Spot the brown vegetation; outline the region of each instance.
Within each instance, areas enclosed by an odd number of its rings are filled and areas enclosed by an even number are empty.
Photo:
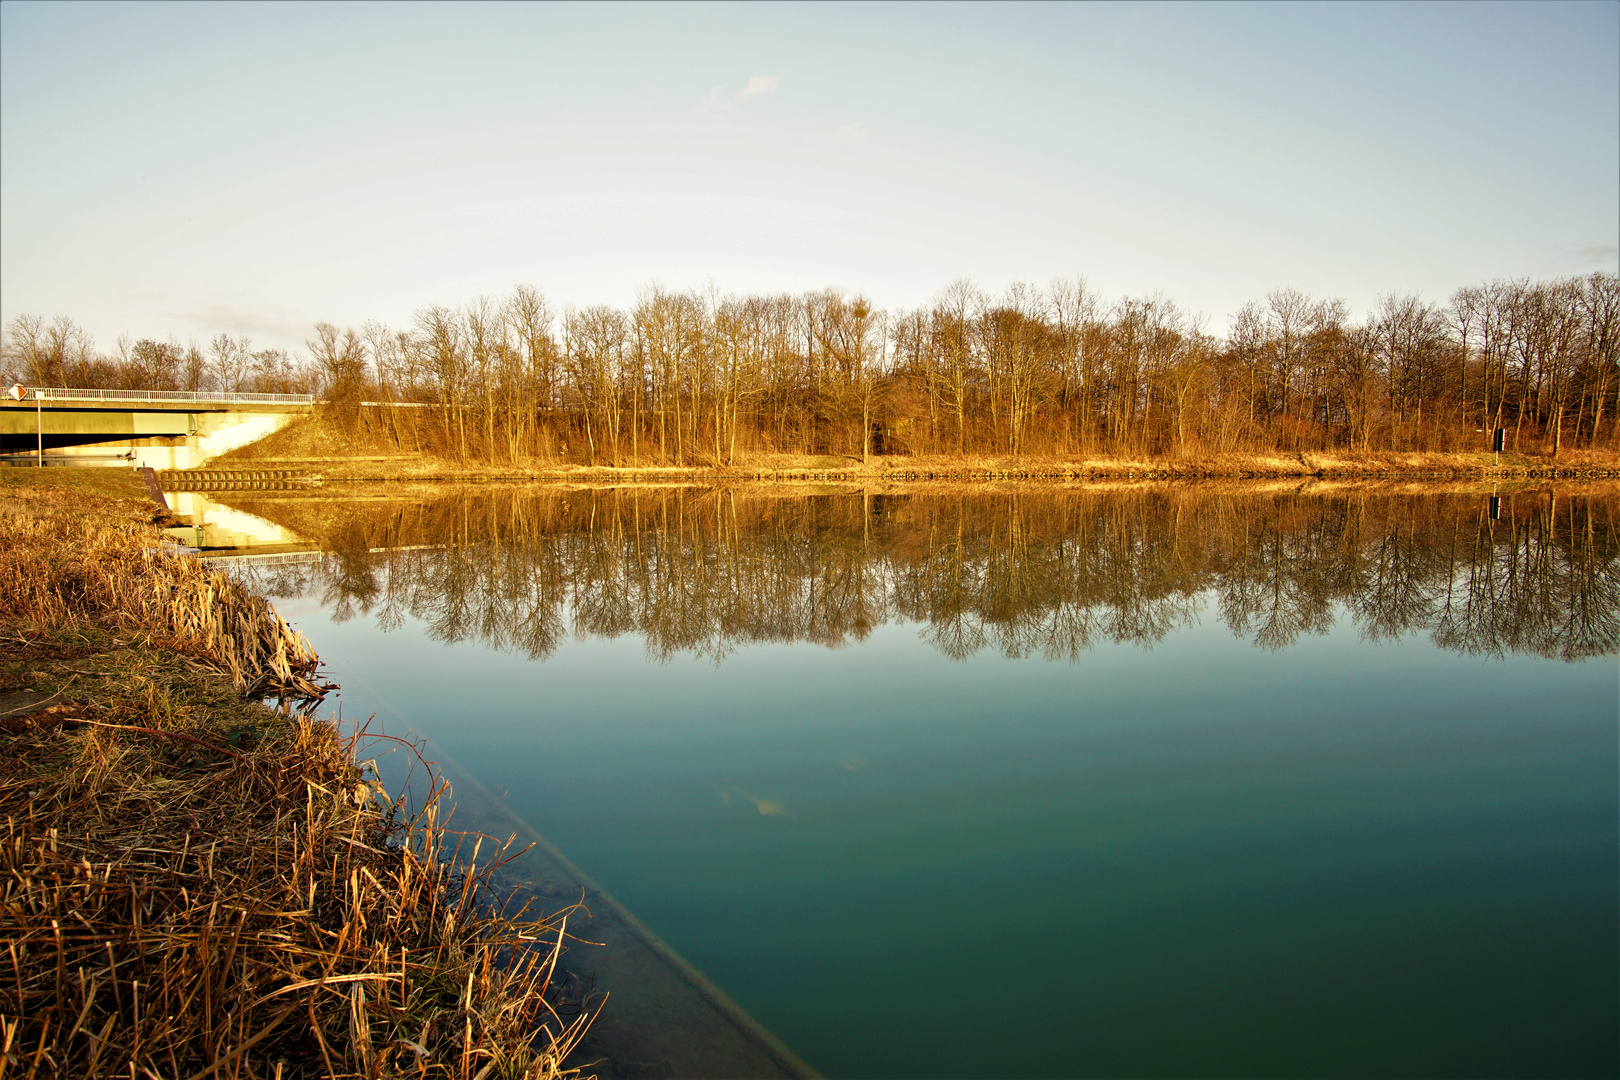
[[[192,559],[175,557],[161,546],[153,532],[136,521],[97,521],[59,512],[56,498],[43,503],[48,512],[40,513],[40,495],[24,489],[4,509],[4,553],[0,555],[0,590],[14,616],[38,627],[66,627],[99,613],[115,613],[118,619],[212,664],[243,696],[318,701],[325,689],[316,682],[318,659],[308,642],[279,619],[266,601]]]
[[[5,973],[0,990],[0,1073],[27,1076],[291,1077],[296,1076],[556,1076],[588,1018],[549,985],[567,916],[502,918],[488,900],[489,874],[508,853],[445,833],[439,783],[409,812],[355,762],[356,739],[292,710],[320,694],[314,656],[259,597],[160,550],[150,506],[83,493],[12,488],[0,502],[0,781],[0,904]],[[243,696],[269,694],[284,703],[278,712]]]
[[[1542,456],[1510,454],[1420,452],[1204,452],[1175,455],[1104,456],[936,454],[883,454],[863,461],[855,455],[805,454],[739,450],[731,465],[599,464],[530,460],[514,465],[448,457],[432,451],[403,452],[336,422],[331,412],[316,412],[252,444],[227,453],[209,463],[208,470],[240,471],[242,480],[267,467],[322,481],[535,479],[616,482],[786,480],[910,481],[1109,478],[1397,477],[1449,477],[1620,476],[1620,450],[1567,448],[1556,462]]]

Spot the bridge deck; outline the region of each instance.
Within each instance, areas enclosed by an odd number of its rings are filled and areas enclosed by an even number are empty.
[[[13,407],[34,405],[95,406],[105,404],[126,407],[142,404],[162,408],[184,407],[205,409],[236,406],[312,406],[315,400],[313,395],[303,394],[217,393],[182,391],[28,387],[26,397],[19,402],[5,401]]]

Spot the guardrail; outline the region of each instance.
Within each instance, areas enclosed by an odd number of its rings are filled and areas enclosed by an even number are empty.
[[[137,402],[154,403],[235,404],[312,405],[315,401],[314,396],[306,394],[285,394],[239,393],[227,394],[181,391],[145,390],[114,390],[28,387],[28,398],[44,402],[53,401]]]

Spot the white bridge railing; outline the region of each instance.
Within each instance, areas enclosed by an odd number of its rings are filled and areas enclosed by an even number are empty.
[[[70,402],[83,401],[118,403],[142,402],[149,403],[311,405],[316,401],[311,394],[220,393],[180,391],[144,390],[51,388],[28,387],[26,400]]]

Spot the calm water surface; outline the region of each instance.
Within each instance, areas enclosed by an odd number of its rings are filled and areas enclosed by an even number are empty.
[[[231,500],[320,544],[322,557],[247,570],[315,644],[342,684],[344,715],[371,713],[459,762],[812,1065],[831,1076],[1588,1076],[1620,1070],[1620,667],[1620,499],[1547,489],[1515,491],[1493,521],[1484,493],[1212,492],[1165,487],[1149,492],[1000,491],[875,496],[857,491],[779,498],[724,491],[478,491],[420,499]]]

